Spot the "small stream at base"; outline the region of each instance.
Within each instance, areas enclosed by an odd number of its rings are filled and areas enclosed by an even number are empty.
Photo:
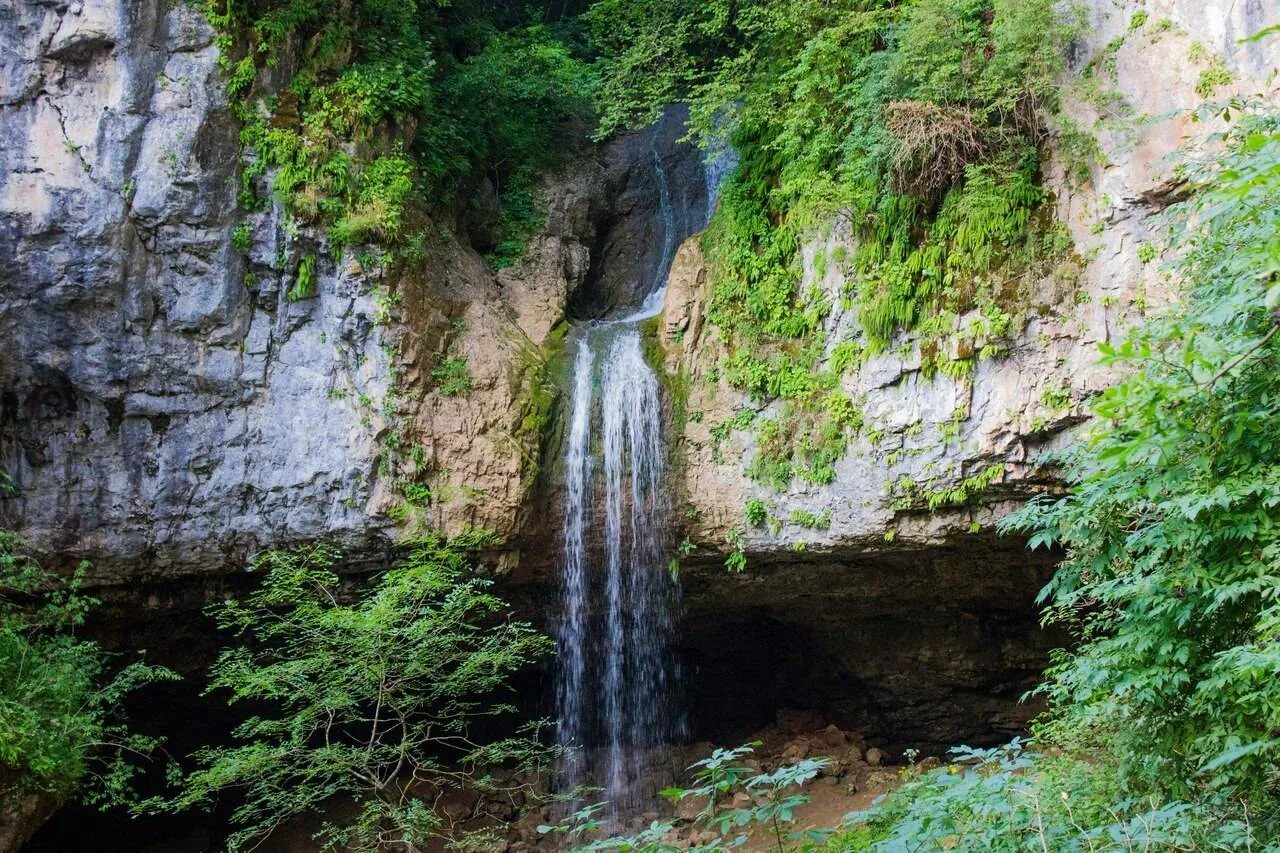
[[[650,804],[657,791],[671,781],[662,747],[687,739],[677,664],[670,652],[679,613],[679,586],[666,569],[670,512],[666,474],[668,447],[663,433],[661,392],[657,375],[645,359],[641,323],[661,313],[670,266],[679,243],[707,224],[721,179],[731,170],[732,150],[724,145],[704,168],[708,196],[705,211],[676,211],[656,127],[650,147],[662,226],[662,249],[640,304],[617,320],[594,320],[578,331],[573,363],[573,384],[565,459],[564,544],[556,682],[557,742],[568,751],[558,770],[557,787],[564,792],[586,787],[602,789],[582,796],[581,802],[609,801],[608,817],[616,824]]]

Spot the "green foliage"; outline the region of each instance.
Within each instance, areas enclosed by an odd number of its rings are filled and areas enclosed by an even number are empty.
[[[1072,391],[1070,386],[1064,384],[1046,387],[1042,392],[1040,399],[1041,404],[1055,412],[1067,409],[1072,405]]]
[[[233,731],[237,744],[208,746],[195,755],[200,766],[186,777],[183,793],[161,808],[176,809],[210,805],[233,791],[239,803],[231,816],[237,828],[227,843],[231,850],[253,849],[283,823],[302,814],[324,814],[333,798],[350,798],[359,808],[349,820],[329,818],[316,837],[323,849],[375,850],[400,845],[416,848],[447,833],[447,820],[433,809],[436,797],[448,790],[485,783],[475,769],[508,761],[528,763],[542,759],[542,748],[525,736],[488,742],[477,735],[476,724],[514,710],[494,698],[512,674],[549,652],[549,642],[524,623],[510,620],[504,603],[486,590],[490,583],[469,575],[464,550],[485,540],[476,536],[446,544],[434,538],[418,542],[406,559],[348,602],[336,572],[341,554],[327,545],[261,555],[254,568],[265,573],[261,586],[246,598],[213,606],[219,626],[237,637],[211,669],[209,689],[245,705],[252,714]]]
[[[532,185],[532,174],[527,170],[514,175],[503,192],[498,232],[503,236],[486,256],[493,269],[501,269],[512,266],[523,258],[529,239],[545,219],[545,210],[535,195]]]
[[[1121,345],[1105,348],[1105,364],[1127,368],[1132,375],[1092,401],[1099,426],[1062,459],[1074,487],[1066,498],[1036,502],[1010,518],[1006,525],[1033,532],[1032,544],[1065,546],[1068,558],[1044,593],[1051,618],[1075,630],[1082,642],[1075,651],[1060,654],[1043,689],[1054,709],[1043,736],[1068,745],[1083,740],[1102,745],[1111,771],[1127,791],[1167,799],[1188,797],[1236,804],[1262,832],[1280,832],[1274,769],[1280,757],[1280,643],[1280,426],[1280,350],[1273,307],[1280,298],[1280,133],[1275,116],[1251,116],[1230,133],[1227,153],[1189,170],[1201,193],[1169,211],[1170,245],[1178,248],[1174,271],[1187,288],[1177,309],[1131,333]]]
[[[317,258],[315,254],[306,254],[300,260],[294,284],[287,294],[289,300],[294,301],[315,295],[315,269]]]
[[[532,487],[540,471],[547,430],[554,420],[556,403],[560,399],[561,385],[567,375],[568,368],[566,337],[570,328],[568,322],[561,322],[549,332],[541,349],[530,346],[522,348],[518,378],[519,390],[515,397],[519,421],[513,435],[515,445],[521,456],[521,484],[526,491]]]
[[[603,132],[651,118],[660,104],[679,96],[691,102],[693,132],[706,143],[728,133],[741,158],[703,242],[715,279],[708,314],[730,347],[724,378],[759,400],[782,398],[790,404],[783,421],[761,421],[758,439],[775,448],[759,453],[747,471],[758,481],[783,489],[797,473],[816,483],[829,482],[844,448],[836,435],[846,431],[815,419],[825,395],[865,349],[845,341],[828,355],[821,325],[831,306],[819,291],[802,292],[799,247],[803,233],[840,209],[851,211],[857,249],[848,261],[868,351],[884,348],[897,331],[923,326],[925,367],[967,376],[974,359],[948,360],[937,355],[961,316],[974,307],[1008,305],[1063,252],[1050,233],[1038,163],[1045,116],[1054,110],[1065,48],[1076,28],[1049,0],[926,0],[905,4],[859,0],[755,0],[745,3],[604,0],[587,15],[603,53],[598,91]]]
[[[438,393],[447,397],[458,396],[464,394],[473,388],[473,384],[466,359],[451,347],[431,371],[431,375]]]
[[[889,852],[905,850],[1015,851],[1190,850],[1257,850],[1265,837],[1220,802],[1195,805],[1156,797],[1127,797],[1096,763],[1069,755],[1028,753],[1018,740],[997,749],[957,748],[949,767],[924,774],[912,767],[903,772],[903,785],[879,801],[872,810],[847,816],[844,827],[830,842],[828,850]]]
[[[1232,74],[1220,57],[1215,55],[1211,64],[1200,73],[1195,86],[1195,91],[1201,98],[1210,98],[1219,87],[1230,84],[1234,78]]]
[[[88,565],[83,562],[69,579],[58,578],[25,553],[25,544],[8,532],[0,531],[0,805],[12,807],[15,801],[29,795],[43,795],[59,800],[81,786],[80,798],[103,807],[130,802],[132,782],[140,769],[135,760],[148,757],[160,744],[157,739],[131,732],[122,718],[120,705],[127,694],[152,682],[177,679],[172,672],[137,661],[117,669],[97,643],[75,635],[96,601],[79,591]]]
[[[248,222],[242,222],[233,230],[231,240],[233,248],[242,253],[246,253],[252,247],[252,229]]]
[[[790,521],[799,526],[810,529],[825,530],[830,527],[831,515],[830,509],[825,509],[822,513],[818,514],[799,508],[795,508],[790,515]]]
[[[963,506],[1003,479],[1005,468],[1002,463],[994,463],[984,467],[976,473],[954,482],[937,485],[937,478],[920,483],[904,477],[893,483],[891,491],[894,496],[891,506],[895,511],[924,509],[930,512],[935,512],[942,508]]]
[[[747,523],[754,527],[759,527],[764,525],[768,515],[768,507],[762,499],[755,497],[747,499],[744,508],[744,515]]]
[[[747,563],[745,548],[746,544],[745,537],[741,531],[734,529],[729,529],[725,535],[726,543],[731,550],[725,560],[725,566],[730,572],[739,573],[746,569]]]
[[[814,779],[827,763],[825,759],[804,759],[792,764],[786,764],[769,773],[761,773],[741,763],[760,743],[755,742],[733,749],[717,749],[707,758],[693,764],[694,786],[690,788],[671,788],[660,793],[674,803],[688,800],[701,806],[693,822],[715,838],[695,849],[711,851],[741,846],[752,832],[767,834],[780,852],[801,841],[823,842],[830,833],[809,831],[802,833],[790,829],[797,808],[809,802],[811,797],[796,790]],[[570,840],[574,851],[631,851],[635,853],[656,853],[675,849],[665,838],[674,828],[674,820],[655,821],[634,836],[604,836],[606,826],[596,816],[606,804],[601,803],[578,811],[562,824],[539,826],[539,832],[562,834]]]
[[[205,13],[218,32],[218,44],[234,111],[242,124],[241,143],[245,153],[243,204],[258,207],[259,178],[270,174],[272,189],[295,218],[329,227],[329,235],[338,246],[373,242],[413,249],[409,232],[415,209],[465,196],[464,190],[487,177],[505,203],[501,257],[512,256],[538,213],[529,203],[530,175],[554,156],[554,140],[564,125],[586,117],[588,79],[571,31],[553,29],[514,4],[490,4],[476,0],[448,3],[431,0],[204,0]],[[266,91],[267,82],[284,54],[299,56],[299,65],[279,91]]]

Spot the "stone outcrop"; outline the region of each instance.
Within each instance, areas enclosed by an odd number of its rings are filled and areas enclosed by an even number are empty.
[[[1274,95],[1277,48],[1237,40],[1280,21],[1280,11],[1255,2],[1224,8],[1177,0],[1149,3],[1089,3],[1089,32],[1072,57],[1077,69],[1096,61],[1103,84],[1116,92],[1104,110],[1082,91],[1068,90],[1066,113],[1098,134],[1103,156],[1082,179],[1069,155],[1057,147],[1047,170],[1057,217],[1069,230],[1075,249],[1053,273],[1034,283],[1002,357],[978,360],[971,378],[924,374],[919,339],[908,334],[843,378],[841,389],[860,404],[866,422],[827,486],[794,482],[782,493],[750,480],[743,471],[757,449],[751,429],[735,429],[719,444],[711,430],[745,409],[771,417],[780,404],[756,404],[718,378],[725,347],[705,318],[711,279],[696,236],[677,252],[659,330],[667,371],[688,381],[687,418],[677,449],[682,475],[680,522],[692,553],[680,560],[687,611],[682,638],[702,719],[694,728],[710,738],[736,726],[745,731],[787,701],[825,710],[837,722],[886,735],[900,745],[933,748],[948,742],[990,742],[1020,728],[1035,710],[1017,699],[1037,682],[1049,649],[1066,639],[1037,630],[1033,601],[1053,570],[1053,555],[1028,552],[1019,538],[996,536],[995,522],[1032,495],[1062,489],[1058,473],[1038,458],[1067,444],[1087,420],[1086,400],[1116,378],[1098,364],[1098,345],[1122,339],[1125,329],[1172,298],[1158,258],[1160,212],[1179,193],[1174,164],[1223,125],[1210,111],[1194,122],[1201,73],[1220,56],[1235,79],[1212,92],[1213,101],[1257,94]],[[837,260],[852,253],[853,239],[847,219],[838,218],[803,247],[804,289],[818,287],[834,307],[824,328],[828,350],[845,340],[862,340],[855,308],[842,301],[848,274]],[[952,487],[996,465],[1000,477],[962,502],[928,511],[922,499],[927,492]],[[743,507],[751,498],[763,500],[773,523],[748,525]],[[723,565],[739,534],[748,569],[735,576]],[[982,335],[960,336],[957,346],[981,348]],[[1131,24],[1141,9],[1146,23]]]
[[[756,451],[750,429],[736,430],[718,447],[711,430],[744,409],[772,416],[780,404],[757,405],[719,380],[716,365],[725,354],[716,332],[702,321],[709,293],[708,274],[696,238],[679,248],[659,332],[669,371],[683,370],[689,376],[688,419],[682,439],[689,537],[707,548],[723,550],[726,531],[742,530],[750,554],[767,555],[801,543],[811,550],[875,553],[947,541],[972,529],[988,529],[1012,504],[1055,484],[1052,473],[1041,470],[1036,457],[1062,446],[1086,416],[1083,401],[1115,379],[1098,365],[1098,345],[1120,340],[1125,329],[1170,298],[1159,260],[1146,254],[1159,248],[1159,213],[1177,193],[1177,157],[1195,152],[1223,123],[1209,111],[1197,121],[1192,114],[1207,99],[1195,91],[1203,71],[1221,56],[1234,81],[1213,90],[1211,100],[1222,103],[1235,96],[1275,95],[1276,47],[1237,41],[1280,21],[1280,12],[1258,3],[1236,4],[1230,10],[1177,0],[1150,3],[1089,3],[1090,27],[1072,57],[1076,68],[1098,62],[1100,86],[1114,90],[1105,108],[1081,89],[1068,87],[1065,113],[1099,136],[1101,161],[1087,164],[1056,148],[1047,170],[1057,218],[1069,231],[1075,249],[1030,289],[1003,356],[978,360],[972,376],[959,379],[923,373],[919,339],[909,333],[844,377],[840,388],[861,405],[866,424],[836,467],[836,480],[825,487],[795,482],[782,494],[748,480],[743,469]],[[828,352],[843,340],[862,341],[855,307],[844,299],[849,275],[838,259],[850,255],[854,241],[847,219],[839,218],[803,247],[803,291],[818,287],[834,308],[824,323]],[[951,487],[992,465],[1004,467],[998,482],[963,506],[922,513],[918,500],[903,509],[899,482],[925,490]],[[767,501],[780,528],[746,526],[742,507],[750,496]],[[791,522],[794,509],[830,518],[822,530]],[[976,351],[988,340],[961,332],[954,345]],[[960,320],[962,330],[978,321],[977,312]]]
[[[234,250],[231,235],[237,224],[238,131],[222,93],[211,31],[193,7],[156,2],[18,4],[0,15],[0,41],[6,46],[0,80],[0,339],[0,464],[11,478],[14,494],[3,501],[3,524],[17,528],[40,550],[94,558],[102,579],[133,580],[188,571],[223,572],[264,544],[327,535],[351,541],[368,535],[367,503],[378,430],[350,405],[334,402],[332,391],[349,386],[373,398],[385,395],[388,367],[375,322],[371,275],[351,267],[319,270],[317,298],[287,301],[301,253],[278,215],[259,219],[248,252]]]

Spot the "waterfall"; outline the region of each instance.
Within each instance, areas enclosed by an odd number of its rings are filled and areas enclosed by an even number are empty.
[[[558,772],[560,788],[600,787],[603,793],[585,795],[581,801],[607,800],[613,821],[642,810],[670,779],[660,777],[665,763],[662,748],[685,738],[684,721],[677,695],[678,672],[669,651],[677,620],[680,587],[666,570],[669,508],[665,478],[667,450],[662,431],[662,403],[659,379],[645,357],[640,323],[661,313],[669,269],[679,242],[705,225],[714,204],[714,192],[728,169],[709,163],[706,167],[708,210],[676,211],[657,127],[650,147],[662,233],[661,252],[641,304],[618,320],[594,320],[578,333],[573,364],[574,378],[565,457],[564,537],[556,686],[558,743],[568,750]]]
[[[575,344],[573,397],[567,441],[563,567],[561,577],[562,614],[558,636],[557,733],[560,744],[579,748],[566,759],[560,774],[565,787],[600,786],[615,816],[637,807],[657,789],[649,781],[661,746],[681,738],[681,721],[669,689],[674,678],[667,650],[674,626],[679,589],[665,568],[668,510],[665,488],[666,448],[662,433],[660,385],[645,356],[637,322],[591,323]]]

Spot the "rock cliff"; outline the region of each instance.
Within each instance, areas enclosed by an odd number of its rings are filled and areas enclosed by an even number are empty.
[[[377,562],[406,528],[487,529],[516,544],[530,516],[530,487],[541,465],[543,434],[557,390],[549,366],[568,306],[607,255],[610,279],[592,293],[629,285],[648,262],[654,156],[678,173],[698,163],[675,114],[655,131],[624,138],[601,151],[586,149],[540,188],[547,221],[518,265],[494,273],[442,212],[421,261],[388,265],[372,247],[334,262],[322,236],[290,222],[278,208],[253,214],[237,207],[240,159],[236,125],[225,99],[212,30],[196,10],[181,3],[108,1],[23,3],[0,12],[0,264],[0,472],[0,520],[46,554],[93,560],[95,584],[127,586],[238,571],[257,549],[323,537],[340,541],[355,557]],[[470,387],[465,394],[441,389],[437,369],[446,359],[461,360]],[[406,510],[398,485],[407,468],[433,495]],[[304,274],[314,295],[294,300],[289,293]],[[693,188],[694,204],[705,204],[705,188]]]
[[[0,521],[46,554],[94,561],[93,580],[135,621],[192,611],[259,549],[319,538],[338,540],[356,560],[375,566],[407,531],[486,527],[503,541],[487,561],[538,607],[557,553],[554,460],[564,321],[606,315],[654,264],[657,167],[674,176],[686,211],[708,202],[694,150],[677,144],[682,114],[673,109],[656,129],[578,153],[539,188],[548,217],[520,263],[495,273],[464,236],[484,226],[441,211],[419,262],[387,264],[371,247],[334,262],[321,234],[295,226],[277,209],[250,215],[237,206],[240,152],[208,25],[190,6],[157,0],[43,1],[0,8]],[[1056,639],[1038,633],[1032,599],[1053,563],[991,533],[993,522],[1017,500],[1060,485],[1036,457],[1063,444],[1085,417],[1082,402],[1109,380],[1095,364],[1098,343],[1112,341],[1168,291],[1150,255],[1157,213],[1178,191],[1171,155],[1216,127],[1190,118],[1206,68],[1220,62],[1233,80],[1210,91],[1213,101],[1271,86],[1275,50],[1238,40],[1280,20],[1269,4],[1089,0],[1090,27],[1072,62],[1106,64],[1118,101],[1069,92],[1067,113],[1099,134],[1103,158],[1083,175],[1061,149],[1049,165],[1057,215],[1076,246],[1055,274],[1038,281],[1002,356],[979,360],[971,377],[954,379],[922,372],[919,342],[909,335],[844,378],[844,390],[862,402],[865,424],[827,486],[794,486],[777,495],[743,476],[754,440],[742,429],[717,446],[710,429],[753,404],[711,377],[722,348],[705,318],[709,274],[695,238],[677,252],[659,333],[669,371],[689,377],[688,418],[676,443],[687,537],[685,656],[701,675],[710,734],[757,725],[783,703],[823,706],[850,724],[891,730],[898,742],[939,743],[1016,729],[1027,713],[1013,708]],[[850,225],[838,218],[804,247],[805,279],[840,306]],[[746,696],[744,662],[764,654],[796,675]],[[928,492],[952,488],[996,465],[998,476],[936,512],[922,510]],[[730,577],[721,566],[728,531],[742,530],[749,572]],[[837,307],[826,322],[830,342],[860,336],[855,312]],[[746,527],[741,514],[748,497],[763,499],[780,526]],[[440,367],[461,360],[471,390],[443,388]],[[403,486],[410,475],[431,498],[407,500]],[[304,274],[314,295],[289,298]]]

